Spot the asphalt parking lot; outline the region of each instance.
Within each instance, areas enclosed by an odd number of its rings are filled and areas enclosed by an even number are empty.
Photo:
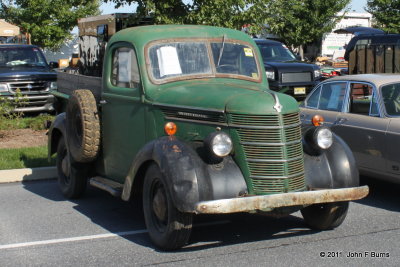
[[[365,199],[352,203],[346,220],[340,227],[332,231],[319,232],[308,229],[298,213],[280,219],[263,216],[252,215],[208,216],[196,217],[194,230],[188,245],[177,252],[162,252],[154,248],[147,235],[140,210],[133,205],[114,198],[106,193],[93,188],[89,189],[85,197],[79,200],[71,201],[65,200],[59,191],[55,180],[0,184],[0,266],[133,266],[159,265],[166,266],[236,266],[243,265],[258,266],[262,265],[297,266],[321,265],[326,266],[349,265],[354,266],[367,265],[399,266],[400,262],[400,204],[399,185],[380,183],[369,180],[365,181],[371,185],[371,194]]]

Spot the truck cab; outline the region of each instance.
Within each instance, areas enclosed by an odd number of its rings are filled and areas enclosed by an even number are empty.
[[[197,214],[220,214],[244,212],[264,212],[283,215],[301,210],[307,222],[316,229],[330,229],[342,224],[347,212],[348,201],[364,197],[368,192],[368,187],[359,187],[358,173],[351,153],[345,143],[327,128],[311,126],[302,130],[297,102],[290,96],[269,90],[261,55],[254,41],[244,33],[229,29],[206,26],[172,25],[134,27],[119,31],[109,40],[105,53],[102,78],[60,73],[64,81],[53,93],[65,109],[56,118],[49,131],[49,156],[57,152],[58,179],[61,191],[68,198],[80,197],[84,193],[87,179],[91,184],[127,201],[142,202],[146,224],[151,239],[156,246],[166,251],[183,247],[189,239],[193,217]],[[69,84],[70,88],[63,88],[62,84]]]

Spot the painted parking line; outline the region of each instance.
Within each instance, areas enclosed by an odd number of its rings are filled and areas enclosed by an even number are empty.
[[[90,240],[98,239],[102,239],[121,236],[135,235],[149,232],[145,228],[140,230],[128,231],[122,232],[92,235],[75,237],[56,239],[37,241],[18,243],[4,245],[0,245],[0,250],[18,248],[35,246],[42,245],[55,244],[71,242]],[[231,221],[218,221],[214,222],[201,223],[197,224],[196,223],[195,227],[202,227],[214,225],[225,224],[229,223]]]
[[[34,246],[41,245],[64,243],[71,242],[88,240],[101,239],[120,236],[134,235],[138,234],[147,233],[147,230],[143,229],[144,230],[139,230],[122,232],[112,233],[93,235],[84,236],[67,238],[55,239],[46,240],[29,242],[19,243],[4,245],[0,245],[0,250],[6,249],[17,248]]]

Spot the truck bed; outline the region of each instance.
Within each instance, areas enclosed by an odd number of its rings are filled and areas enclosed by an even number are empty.
[[[101,97],[102,83],[101,77],[96,77],[88,76],[77,74],[73,74],[65,72],[57,72],[57,81],[58,91],[67,95],[71,95],[74,90],[79,89],[87,89],[91,91],[94,95],[97,101],[99,101]]]

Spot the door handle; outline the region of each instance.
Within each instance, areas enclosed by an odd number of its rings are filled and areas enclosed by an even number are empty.
[[[107,101],[105,100],[100,100],[99,104],[100,103],[102,105],[107,104]]]
[[[334,124],[334,125],[338,125],[342,124],[348,120],[349,119],[344,118],[340,118],[336,120]]]

